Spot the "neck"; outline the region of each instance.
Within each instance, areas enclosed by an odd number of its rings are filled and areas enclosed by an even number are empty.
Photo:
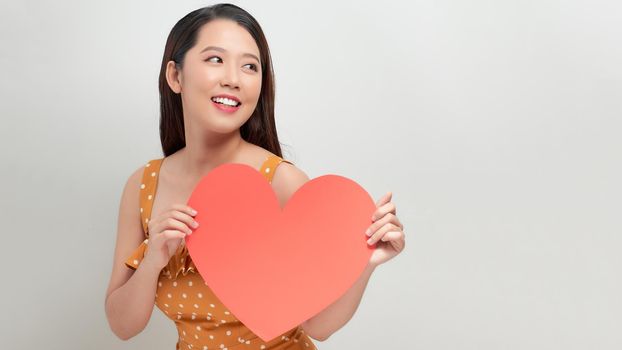
[[[180,162],[186,176],[193,178],[200,178],[206,174],[212,169],[224,163],[235,162],[239,155],[241,149],[245,146],[247,142],[243,140],[238,129],[237,131],[230,134],[211,134],[199,139],[191,137],[186,139],[186,146],[180,152]],[[192,136],[187,134],[186,136]]]

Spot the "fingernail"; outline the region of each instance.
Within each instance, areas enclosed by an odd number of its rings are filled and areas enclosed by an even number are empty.
[[[196,228],[197,228],[199,224],[197,223],[199,222],[194,221],[192,224],[193,227]]]
[[[196,215],[197,213],[197,211],[193,209],[192,212],[191,210],[192,215]]]
[[[367,236],[370,236],[371,232],[370,228],[369,230],[368,228],[365,233],[366,233]]]
[[[372,240],[371,237],[368,241],[367,239],[367,243],[370,244],[372,243]]]

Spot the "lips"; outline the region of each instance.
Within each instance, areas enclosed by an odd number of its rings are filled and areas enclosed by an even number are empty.
[[[236,96],[224,94],[220,94],[222,95],[217,95],[212,97],[211,99],[213,102],[233,107],[238,107],[241,105],[241,101]]]
[[[241,104],[240,100],[236,96],[224,94],[220,94],[222,95],[217,95],[211,98],[211,102],[213,103],[215,107],[224,112],[228,113],[232,113],[236,111],[240,108]]]

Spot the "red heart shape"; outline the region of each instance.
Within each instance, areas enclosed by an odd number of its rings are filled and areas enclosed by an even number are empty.
[[[201,224],[186,240],[188,251],[198,271],[212,291],[236,318],[263,340],[268,341],[301,324],[324,309],[339,298],[353,285],[365,268],[375,247],[367,244],[364,232],[372,222],[371,217],[376,208],[371,196],[354,181],[338,175],[324,175],[307,182],[296,191],[282,210],[271,186],[257,170],[245,164],[228,163],[218,166],[203,177],[194,190],[187,204],[199,211],[195,218]]]

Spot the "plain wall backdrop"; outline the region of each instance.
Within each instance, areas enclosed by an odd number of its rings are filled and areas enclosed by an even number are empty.
[[[621,213],[622,5],[619,1],[472,1],[440,0],[432,1],[235,1],[256,17],[266,32],[274,62],[277,94],[276,121],[285,156],[313,178],[331,172],[355,179],[376,199],[390,190],[406,234],[405,252],[375,270],[354,319],[325,342],[315,342],[320,350],[355,349],[601,349],[622,349]],[[177,335],[173,324],[157,308],[146,330],[128,342],[118,340],[109,328],[104,311],[104,299],[111,268],[120,198],[127,177],[144,162],[162,156],[158,132],[159,106],[157,80],[166,38],[173,25],[189,11],[214,3],[198,1],[3,1],[0,7],[0,110],[2,265],[0,296],[0,349],[174,349]]]

